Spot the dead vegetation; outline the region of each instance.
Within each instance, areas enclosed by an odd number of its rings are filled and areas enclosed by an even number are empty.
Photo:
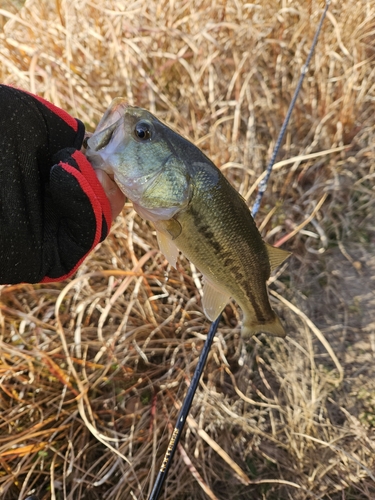
[[[293,116],[279,160],[294,159],[276,166],[257,220],[266,239],[293,251],[293,257],[271,283],[273,303],[290,333],[285,340],[262,337],[248,342],[245,363],[240,367],[239,311],[234,303],[227,306],[164,494],[163,499],[373,499],[375,495],[375,386],[374,382],[375,322],[374,200],[375,114],[374,58],[375,0],[333,1]],[[196,271],[181,257],[175,271],[158,251],[152,228],[126,206],[107,239],[85,262],[73,280],[61,284],[2,286],[0,309],[0,497],[5,500],[22,500],[34,492],[40,500],[118,500],[147,498],[209,326],[202,312]],[[134,1],[104,0],[27,0],[21,10],[1,1],[2,25],[7,21],[0,38],[0,80],[36,92],[81,118],[92,131],[113,96],[126,96],[130,103],[146,107],[191,139],[209,155],[250,203],[274,144],[312,40],[324,2],[315,1],[165,0]]]

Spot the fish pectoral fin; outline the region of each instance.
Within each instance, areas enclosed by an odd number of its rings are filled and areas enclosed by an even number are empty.
[[[181,224],[175,219],[172,218],[163,222],[163,226],[166,231],[168,232],[172,239],[173,240],[177,238],[181,234],[182,230]]]
[[[156,229],[156,234],[160,250],[163,254],[169,263],[172,267],[176,268],[177,259],[179,255],[179,251],[177,247],[169,237],[164,233]]]
[[[230,299],[230,295],[226,292],[222,290],[215,285],[208,279],[204,275],[204,282],[202,302],[203,308],[205,314],[209,320],[214,321],[220,314]]]
[[[291,254],[290,252],[274,247],[271,245],[267,243],[265,243],[269,259],[271,270],[272,271],[274,270],[282,264]]]

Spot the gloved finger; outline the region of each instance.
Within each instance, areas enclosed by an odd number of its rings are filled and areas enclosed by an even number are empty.
[[[121,211],[123,207],[126,200],[125,196],[114,181],[101,169],[97,169],[95,172],[99,181],[103,188],[108,199],[110,203],[112,216],[113,221]]]

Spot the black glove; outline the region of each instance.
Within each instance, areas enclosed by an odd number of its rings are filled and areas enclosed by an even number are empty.
[[[68,277],[74,272],[93,247],[107,236],[111,222],[111,208],[103,189],[86,157],[79,151],[84,137],[84,125],[64,111],[41,98],[11,87],[0,85],[0,283],[38,282],[59,281]]]

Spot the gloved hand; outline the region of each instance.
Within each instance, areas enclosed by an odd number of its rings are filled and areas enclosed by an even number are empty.
[[[80,150],[85,132],[84,125],[64,111],[41,98],[11,87],[0,85],[0,283],[39,282],[59,281],[72,275],[90,251],[108,235],[112,219],[120,211],[125,199],[114,183],[100,172],[102,186],[89,162]]]

